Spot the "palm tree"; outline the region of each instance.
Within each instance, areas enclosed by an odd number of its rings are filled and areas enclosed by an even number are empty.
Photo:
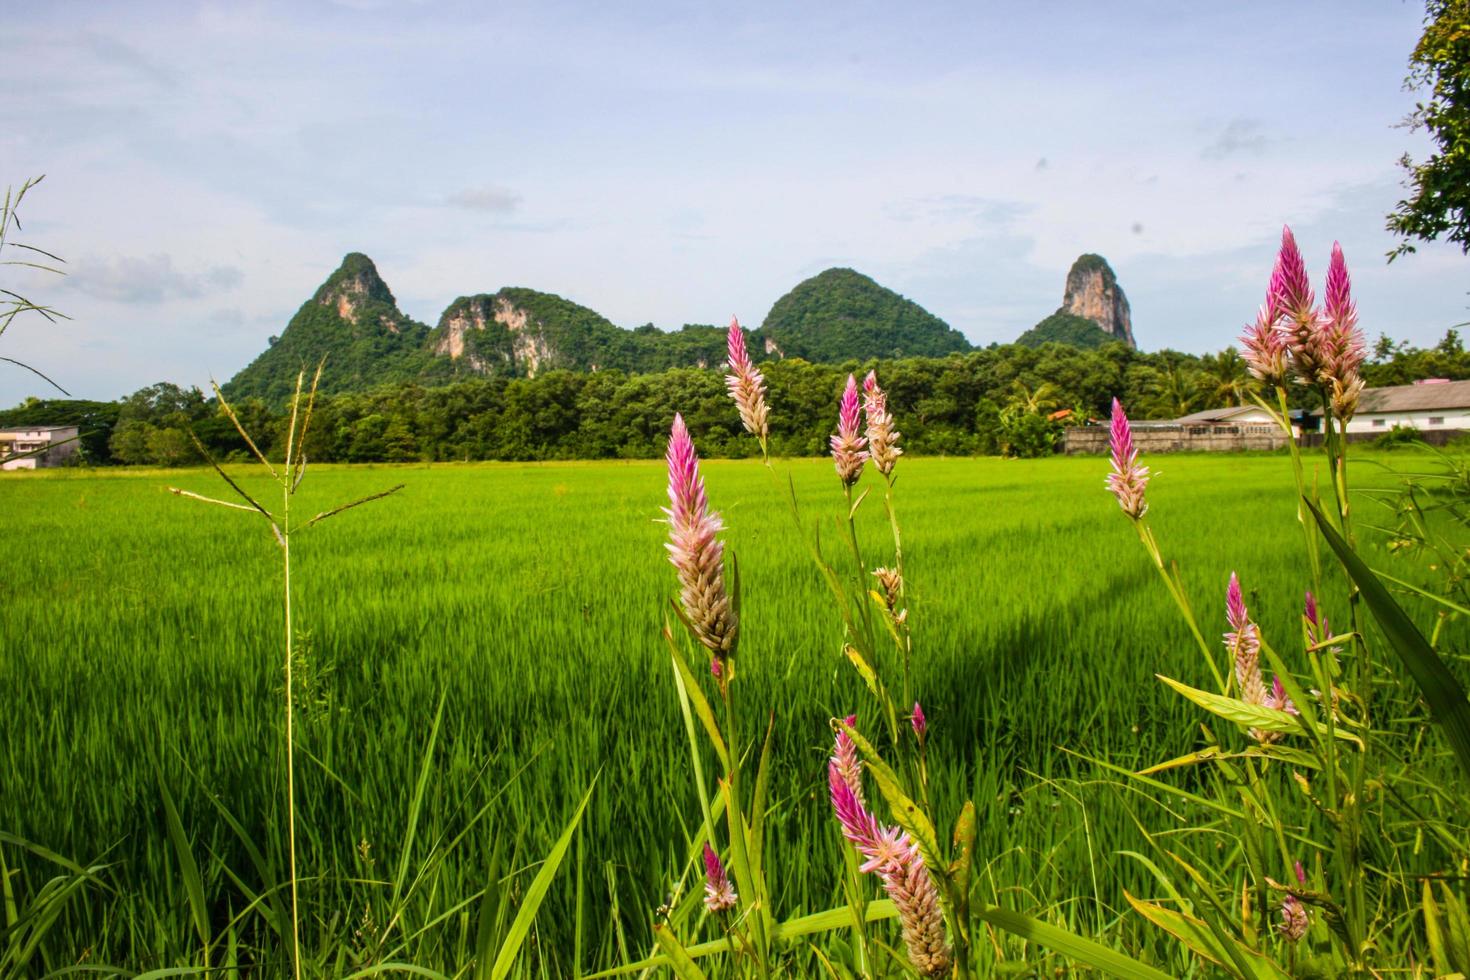
[[[1006,407],[1018,408],[1030,414],[1044,414],[1055,409],[1061,392],[1052,382],[1043,382],[1033,389],[1019,379],[1014,379],[1011,386],[1011,393]]]
[[[1210,408],[1233,407],[1246,401],[1254,385],[1248,366],[1235,347],[1231,346],[1214,355],[1206,355],[1201,358],[1201,377],[1203,392]]]

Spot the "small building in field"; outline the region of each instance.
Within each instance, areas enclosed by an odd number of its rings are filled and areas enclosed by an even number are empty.
[[[0,429],[0,470],[32,469],[59,466],[76,456],[79,450],[79,428],[75,426],[28,426]]]
[[[1459,431],[1470,429],[1470,380],[1460,381],[1431,379],[1406,385],[1366,389],[1362,392],[1356,414],[1348,423],[1347,430],[1350,437],[1358,434],[1379,435],[1392,430],[1395,426],[1414,428],[1423,433]]]
[[[1170,420],[1139,420],[1130,422],[1134,444],[1140,452],[1273,450],[1286,446],[1286,435],[1267,411],[1257,406],[1237,406],[1203,411]],[[1105,453],[1109,451],[1110,430],[1106,419],[1096,424],[1065,429],[1064,452],[1068,454],[1087,453]],[[1298,420],[1294,420],[1294,429],[1298,429]]]

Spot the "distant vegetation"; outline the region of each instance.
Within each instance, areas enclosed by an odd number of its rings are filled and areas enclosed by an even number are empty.
[[[802,282],[775,303],[762,325],[760,339],[772,340],[786,356],[831,363],[850,358],[899,357],[934,357],[972,349],[965,337],[915,303],[883,287],[870,278],[849,268],[833,268]]]
[[[431,387],[477,377],[518,378],[558,369],[583,372],[610,370],[634,373],[717,366],[725,356],[724,328],[694,323],[666,333],[649,323],[628,331],[595,311],[556,294],[516,286],[460,297],[448,306],[433,329],[404,315],[369,257],[351,252],[264,352],[223,386],[231,399],[258,398],[273,406],[285,404],[301,366],[329,358],[321,389],[327,393],[364,392],[384,385],[412,382]],[[944,355],[973,349],[961,334],[916,304],[849,269],[832,269],[805,281],[775,303],[762,328],[752,332],[752,349],[765,350],[769,339],[784,355],[819,362],[861,359]]]
[[[1021,346],[1036,347],[1049,342],[1063,343],[1082,348],[1097,348],[1116,339],[1098,326],[1093,320],[1061,310],[1058,310],[1021,335],[1015,342]]]
[[[1048,417],[1069,408],[1074,420],[1104,417],[1113,396],[1122,399],[1138,418],[1173,418],[1195,410],[1241,404],[1252,387],[1244,363],[1233,347],[1214,355],[1135,351],[1115,341],[1091,350],[1054,342],[1032,348],[1013,344],[942,357],[816,365],[794,357],[761,364],[771,387],[773,450],[784,455],[821,455],[835,424],[832,402],[848,372],[877,368],[911,453],[1032,455],[1051,450],[1065,423]],[[325,396],[309,439],[311,460],[353,462],[486,459],[649,458],[659,455],[676,406],[682,410],[705,456],[745,455],[753,450],[726,409],[719,357],[706,351],[708,368],[679,367],[642,375],[612,368],[593,372],[552,369],[533,378],[465,375],[434,384],[403,380]],[[162,382],[114,403],[35,399],[0,414],[0,424],[81,424],[88,435],[84,455],[88,462],[173,465],[199,461],[189,430],[221,459],[248,451],[212,399],[197,391]],[[1403,384],[1424,377],[1470,378],[1470,355],[1453,329],[1435,347],[1423,349],[1381,338],[1364,373],[1369,385]],[[264,397],[234,399],[252,432],[283,433],[285,410]],[[668,338],[698,339],[697,330]]]

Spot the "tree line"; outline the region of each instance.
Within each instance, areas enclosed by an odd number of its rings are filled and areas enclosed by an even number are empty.
[[[1203,409],[1237,405],[1249,398],[1253,383],[1236,349],[1198,356],[1173,351],[1139,352],[1115,342],[1090,351],[1052,342],[1035,349],[1013,344],[942,357],[822,364],[791,358],[761,364],[770,391],[772,450],[784,456],[822,455],[835,424],[837,397],[848,374],[877,370],[908,451],[915,454],[1036,456],[1056,451],[1065,426],[1106,417],[1113,396],[1121,399],[1135,419],[1168,419]],[[434,387],[408,383],[319,397],[306,451],[314,462],[379,462],[652,458],[660,455],[675,410],[682,412],[705,457],[745,457],[754,444],[742,436],[718,369],[678,368],[655,373],[549,371],[532,378],[483,378]],[[195,389],[160,382],[114,402],[33,399],[0,415],[0,424],[77,424],[85,431],[82,458],[92,464],[184,466],[202,461],[199,445],[218,460],[240,459],[249,451],[216,400]],[[1370,386],[1401,384],[1428,377],[1470,379],[1470,357],[1454,329],[1436,346],[1422,349],[1381,337],[1364,372]],[[288,413],[256,397],[231,402],[242,423],[269,452],[284,437]]]

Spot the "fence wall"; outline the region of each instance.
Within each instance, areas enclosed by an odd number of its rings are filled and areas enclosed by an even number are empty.
[[[1183,451],[1215,451],[1274,450],[1286,446],[1285,436],[1275,424],[1259,424],[1209,425],[1161,425],[1135,426],[1132,430],[1133,443],[1141,453],[1153,453]],[[1109,451],[1110,430],[1106,425],[1066,428],[1064,435],[1064,453],[1069,454],[1103,454]]]

